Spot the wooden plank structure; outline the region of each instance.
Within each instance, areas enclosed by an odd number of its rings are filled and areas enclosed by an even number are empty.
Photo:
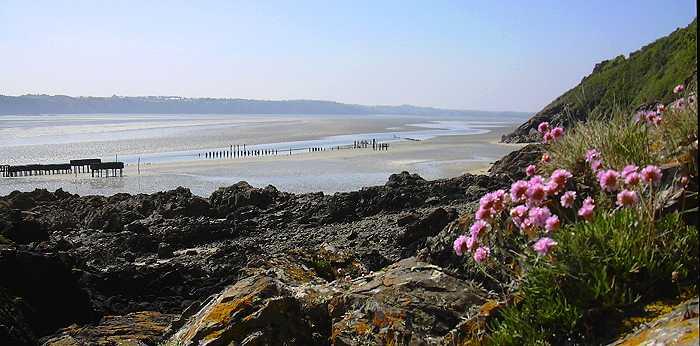
[[[40,175],[61,174],[67,174],[71,173],[71,164],[31,164],[29,165],[9,166],[5,166],[1,173],[5,177],[32,176]]]
[[[95,158],[97,159],[84,159],[70,160],[70,165],[72,166],[75,173],[82,173],[87,171],[90,169],[90,165],[101,163],[101,159]]]
[[[110,171],[113,172],[111,176],[116,177],[117,175],[117,170],[119,170],[119,177],[123,176],[123,172],[124,164],[123,162],[101,162],[90,165],[91,174],[94,178],[96,170],[98,175],[98,176],[102,176],[109,177],[110,175]]]

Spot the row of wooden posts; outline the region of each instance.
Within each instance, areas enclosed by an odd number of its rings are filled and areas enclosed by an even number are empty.
[[[99,176],[113,176],[117,176],[117,170],[119,173],[119,177],[123,175],[124,162],[102,162],[101,159],[81,159],[79,160],[70,160],[70,163],[54,164],[40,164],[18,165],[13,166],[9,165],[0,166],[0,171],[3,177],[38,176],[42,175],[65,174],[74,174],[90,172],[93,177],[97,174]]]
[[[293,148],[285,149],[281,151],[278,149],[248,149],[246,145],[230,145],[229,150],[206,151],[208,152],[198,153],[198,158],[211,159],[234,158],[273,156],[287,153],[292,156],[293,151],[302,151],[312,152],[329,151],[345,149],[360,149],[369,148],[370,143],[374,151],[387,151],[389,148],[389,143],[381,143],[373,139],[371,141],[367,140],[362,140],[354,141],[352,145],[321,147]]]
[[[114,162],[102,162],[101,159],[86,159],[70,160],[70,163],[52,164],[8,165],[0,165],[0,174],[4,177],[37,176],[41,175],[91,173],[92,177],[99,176],[117,176],[117,171],[119,176],[123,176],[124,163],[116,161],[116,157]],[[363,149],[371,147],[375,151],[385,151],[389,149],[389,143],[380,143],[375,139],[370,140],[357,140],[351,145],[328,147],[289,148],[288,150],[279,151],[278,149],[248,149],[246,145],[230,145],[229,150],[225,150],[211,151],[197,154],[199,158],[214,159],[271,156],[275,156],[287,153],[292,156],[293,151],[306,151],[311,152],[329,151],[345,149]],[[139,175],[140,173],[140,157],[139,159]]]

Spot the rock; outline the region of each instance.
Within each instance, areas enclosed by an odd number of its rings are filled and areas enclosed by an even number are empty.
[[[492,176],[497,175],[507,176],[514,181],[522,179],[526,176],[525,171],[526,167],[531,164],[535,164],[539,162],[544,151],[544,146],[541,144],[528,144],[522,148],[514,151],[501,158],[494,163],[489,170],[489,172]]]
[[[457,217],[456,211],[452,210],[449,214],[444,208],[437,208],[425,217],[407,226],[405,231],[401,237],[400,242],[403,244],[409,244],[423,238],[437,234],[443,228],[452,220]]]
[[[216,209],[219,215],[224,216],[239,208],[247,206],[254,206],[263,209],[267,208],[273,201],[281,195],[277,189],[270,185],[264,189],[254,188],[246,182],[242,181],[229,187],[219,189],[212,193],[210,200],[212,207]]]
[[[175,316],[152,311],[140,311],[121,316],[105,316],[97,325],[80,327],[75,325],[62,329],[52,336],[44,338],[43,346],[92,345],[102,346],[121,345],[128,346],[157,345],[166,329]]]
[[[680,304],[672,311],[643,326],[636,331],[610,344],[612,346],[653,345],[672,345],[685,346],[698,345],[700,341],[698,298],[696,297]]]
[[[165,259],[173,257],[173,250],[169,243],[160,243],[158,246],[157,254],[158,258],[163,259]]]
[[[7,294],[20,298],[28,307],[23,318],[31,328],[34,335],[38,336],[45,335],[52,332],[58,328],[67,326],[73,323],[86,323],[95,321],[98,317],[90,303],[89,298],[85,291],[81,289],[78,282],[67,264],[57,255],[44,254],[10,248],[0,248],[0,282],[0,290],[6,290]]]
[[[331,343],[339,345],[422,344],[437,343],[459,324],[460,320],[476,313],[486,294],[483,290],[472,283],[453,276],[438,267],[417,261],[413,258],[408,258],[391,265],[382,271],[347,282],[330,283],[337,293],[328,304],[328,310],[333,322],[331,334]]]
[[[438,267],[419,262],[412,257],[396,263],[379,272],[359,277],[350,281],[338,280],[329,283],[317,277],[313,271],[280,258],[268,269],[257,269],[216,296],[169,338],[165,345],[211,345],[252,343],[257,344],[290,344],[325,345],[329,343],[340,345],[397,344],[413,343],[417,344],[434,343],[447,336],[455,338],[454,328],[465,318],[478,312],[486,293],[476,285],[453,276]]]
[[[389,178],[385,186],[390,187],[401,187],[418,185],[426,183],[426,180],[421,177],[417,174],[411,174],[406,171],[404,171],[399,174],[392,174]]]
[[[11,296],[6,292],[4,288],[0,286],[0,341],[7,345],[36,345],[36,337],[28,319],[27,314],[31,313],[29,308],[23,299]]]

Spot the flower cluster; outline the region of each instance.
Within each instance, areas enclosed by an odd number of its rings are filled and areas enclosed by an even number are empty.
[[[547,122],[543,122],[538,125],[537,131],[543,136],[543,141],[545,144],[554,142],[564,136],[564,130],[562,127],[558,127],[550,128],[550,124]]]
[[[491,256],[491,249],[488,245],[489,234],[510,223],[498,223],[509,216],[513,226],[529,239],[534,241],[532,248],[538,255],[548,255],[558,244],[550,236],[561,227],[562,219],[549,208],[564,212],[568,215],[574,215],[573,210],[570,214],[566,209],[574,209],[578,195],[571,182],[574,174],[564,169],[555,169],[548,178],[537,174],[537,166],[529,165],[525,170],[528,179],[515,181],[511,186],[509,191],[499,190],[487,193],[481,199],[468,235],[461,235],[454,242],[454,252],[460,256],[473,252],[473,258],[478,264],[485,261]],[[609,168],[604,169],[602,156],[600,152],[594,148],[587,151],[584,158],[595,175],[601,191],[614,196],[616,205],[621,208],[632,207],[638,204],[640,197],[638,192],[646,186],[652,186],[660,182],[662,175],[660,168],[650,164],[642,169],[632,164],[626,165],[620,170]],[[591,220],[596,209],[596,201],[590,196],[585,196],[575,213],[581,220]],[[549,124],[543,123],[537,129],[550,134],[554,129],[549,130]]]

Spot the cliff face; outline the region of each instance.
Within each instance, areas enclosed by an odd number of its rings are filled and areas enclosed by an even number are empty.
[[[533,142],[539,139],[536,128],[539,123],[545,121],[568,128],[577,122],[598,117],[605,117],[617,109],[631,111],[646,104],[658,102],[667,103],[671,100],[673,87],[678,84],[691,81],[697,70],[697,23],[694,19],[686,28],[678,29],[666,37],[661,38],[626,57],[622,56],[596,64],[591,74],[583,78],[579,84],[554,100],[513,132],[502,137],[503,142],[516,143]]]

